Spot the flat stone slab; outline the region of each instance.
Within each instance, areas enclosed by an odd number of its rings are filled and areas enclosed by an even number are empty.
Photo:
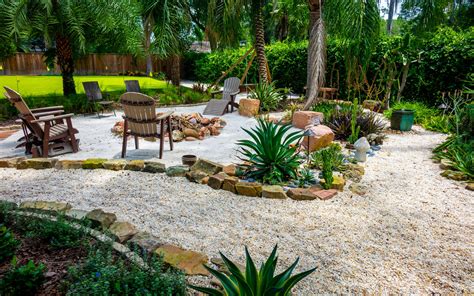
[[[124,169],[126,170],[137,171],[141,171],[143,170],[145,166],[145,162],[142,160],[130,160],[126,165]]]
[[[49,169],[54,167],[56,162],[57,162],[57,159],[43,158],[31,158],[33,159],[28,159],[21,161],[17,164],[17,169]]]
[[[82,169],[83,165],[83,160],[58,160],[55,165],[55,168],[58,169]]]
[[[287,191],[287,196],[294,200],[313,200],[317,198],[318,198],[314,193],[313,191],[305,188],[292,188]]]
[[[285,192],[281,186],[275,185],[264,185],[266,186],[262,186],[262,197],[266,198],[281,199],[286,199],[287,197],[286,193]]]
[[[239,183],[235,184],[235,188],[238,194],[241,195],[255,197],[260,197],[262,193],[262,184],[254,182],[237,182]]]
[[[166,168],[165,164],[159,162],[153,161],[145,161],[144,166],[143,172],[154,173],[164,173],[166,172]]]
[[[16,168],[17,164],[22,161],[26,160],[26,157],[13,157],[11,158],[1,158],[0,161],[0,168]]]
[[[86,218],[90,220],[92,223],[92,227],[96,228],[100,228],[106,229],[110,227],[116,220],[117,218],[115,214],[113,213],[104,212],[102,209],[97,209],[90,211],[86,216]]]
[[[179,165],[177,166],[172,166],[167,168],[166,171],[166,175],[170,177],[185,177],[186,173],[189,171],[189,167],[184,165]]]
[[[203,179],[204,179],[209,176],[208,175],[207,173],[199,170],[192,170],[186,173],[186,177],[189,181],[197,183],[202,184]]]
[[[228,177],[224,179],[224,183],[223,184],[222,189],[233,193],[236,193],[235,184],[237,184],[239,182],[239,178],[235,177]]]
[[[223,170],[223,166],[221,164],[207,160],[203,159],[198,159],[198,161],[189,169],[192,171],[200,171],[206,173],[208,176],[217,174]]]
[[[61,212],[65,212],[71,209],[73,207],[68,203],[52,201],[25,201],[20,204],[20,208],[23,209],[28,209],[41,210],[48,211]]]
[[[159,255],[163,256],[163,261],[168,264],[183,271],[188,275],[204,275],[206,276],[210,274],[202,265],[208,263],[208,258],[206,255],[193,251],[189,250],[185,250],[177,246],[167,244],[163,245],[156,249],[155,253]]]
[[[114,222],[109,228],[109,230],[116,238],[118,242],[122,243],[128,240],[136,234],[138,233],[138,231],[134,225],[128,222]]]
[[[104,169],[118,171],[123,170],[127,164],[127,161],[123,159],[116,159],[112,160],[109,160],[103,163],[103,165]]]
[[[315,192],[314,193],[315,196],[321,200],[327,200],[332,198],[337,195],[338,191],[335,189],[329,189],[327,190],[322,190]]]
[[[207,185],[210,187],[217,190],[222,188],[223,183],[226,177],[228,177],[227,173],[221,172],[220,173],[210,176]]]
[[[161,245],[162,245],[157,237],[154,236],[147,232],[139,232],[133,236],[129,241],[127,242],[133,246],[136,246],[146,253],[151,253],[155,252],[157,248]]]
[[[65,215],[68,217],[69,217],[76,220],[80,220],[84,219],[89,212],[84,210],[76,209],[71,209],[67,211]]]
[[[101,169],[103,168],[103,164],[107,161],[107,159],[99,158],[91,158],[83,161],[82,168],[85,169]]]

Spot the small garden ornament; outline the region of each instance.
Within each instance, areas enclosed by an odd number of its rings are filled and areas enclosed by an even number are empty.
[[[358,162],[365,162],[367,158],[366,152],[370,149],[370,146],[368,140],[364,137],[363,137],[359,139],[354,143],[354,147],[356,151],[355,153],[355,157]]]

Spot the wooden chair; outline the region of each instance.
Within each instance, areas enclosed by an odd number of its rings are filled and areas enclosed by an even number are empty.
[[[112,107],[114,102],[113,101],[105,100],[98,83],[97,81],[91,81],[87,82],[83,82],[83,86],[87,97],[89,101],[93,106],[94,110],[97,114],[100,119],[100,114],[96,107],[96,103],[102,107],[102,114],[104,109],[108,108],[112,108],[115,117],[116,115],[115,111]]]
[[[224,81],[224,85],[223,89],[219,91],[215,91],[211,93],[212,97],[219,93],[222,93],[222,100],[215,99],[211,99],[208,103],[203,113],[205,115],[215,115],[220,116],[229,111],[229,105],[231,110],[230,109],[231,114],[234,110],[234,107],[238,108],[239,104],[235,102],[235,97],[240,91],[240,79],[236,77],[230,77]]]
[[[6,91],[5,95],[10,102],[14,105],[19,112],[19,116],[21,120],[25,137],[26,153],[32,153],[34,157],[40,156],[45,157],[71,152],[78,152],[78,140],[74,137],[78,132],[72,125],[72,116],[75,114],[62,114],[63,110],[61,106],[50,107],[37,109],[33,112],[28,107],[19,93],[7,87],[4,87]]]
[[[124,80],[126,87],[126,92],[134,92],[141,93],[140,85],[138,80]]]
[[[140,93],[132,92],[128,92],[119,97],[124,111],[124,127],[122,153],[122,158],[125,158],[127,146],[127,139],[130,134],[135,137],[135,148],[139,150],[139,137],[154,137],[160,139],[160,151],[159,158],[161,159],[163,155],[163,150],[165,133],[165,129],[168,134],[170,146],[170,150],[173,150],[173,145],[171,125],[171,114],[174,112],[167,112],[157,117],[156,111],[155,100],[148,96]]]

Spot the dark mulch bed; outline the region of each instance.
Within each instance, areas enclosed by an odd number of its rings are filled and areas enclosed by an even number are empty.
[[[36,295],[52,296],[53,295],[63,295],[60,290],[61,286],[60,284],[67,274],[68,267],[80,264],[87,255],[86,247],[83,246],[75,248],[63,249],[53,249],[46,243],[36,238],[28,238],[14,231],[14,234],[17,240],[21,241],[21,244],[16,253],[18,264],[26,264],[29,260],[33,260],[37,264],[41,262],[46,266],[45,276],[46,278],[44,283]],[[0,264],[0,277],[10,269],[10,262]]]

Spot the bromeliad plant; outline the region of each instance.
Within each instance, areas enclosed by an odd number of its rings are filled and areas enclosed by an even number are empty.
[[[244,156],[238,158],[250,164],[244,166],[245,170],[244,175],[247,177],[262,181],[265,183],[275,184],[297,178],[297,172],[301,159],[297,152],[297,145],[291,146],[302,138],[302,132],[293,132],[287,134],[292,125],[279,125],[272,122],[266,122],[263,118],[259,118],[257,127],[250,130],[242,129],[253,139],[247,140],[240,140],[236,143],[240,146],[240,153]]]
[[[221,257],[230,272],[229,276],[222,272],[217,271],[207,266],[204,267],[221,282],[223,287],[223,291],[211,288],[201,287],[190,285],[191,288],[209,295],[224,296],[263,296],[267,295],[278,296],[283,296],[290,295],[291,289],[300,281],[316,270],[316,268],[311,269],[292,276],[291,275],[299,261],[299,257],[289,268],[275,276],[275,271],[278,259],[276,254],[277,250],[277,246],[275,246],[270,256],[261,266],[258,271],[246,247],[245,249],[246,259],[246,267],[244,273],[231,261],[224,255],[220,253]]]
[[[249,96],[252,99],[256,99],[260,100],[261,106],[262,111],[269,111],[276,110],[279,106],[283,98],[283,96],[280,91],[275,85],[275,81],[270,83],[261,83],[257,84],[254,90],[252,90]]]

